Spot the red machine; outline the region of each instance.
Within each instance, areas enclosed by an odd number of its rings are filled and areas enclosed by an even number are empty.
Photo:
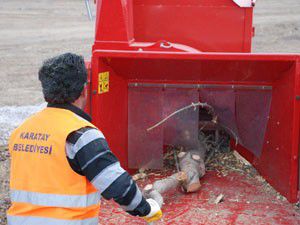
[[[250,54],[253,32],[252,22],[253,8],[253,0],[128,0],[105,0],[97,2],[96,32],[91,63],[90,90],[90,102],[89,109],[93,119],[93,123],[101,129],[107,138],[111,148],[119,158],[123,166],[128,169],[135,169],[140,163],[152,165],[153,168],[159,168],[162,160],[162,149],[167,139],[166,128],[162,126],[151,133],[147,133],[146,129],[157,122],[176,109],[195,101],[208,102],[215,106],[223,123],[237,133],[241,141],[237,148],[239,152],[249,160],[275,189],[288,198],[289,202],[296,202],[299,189],[299,149],[300,83],[300,54]]]

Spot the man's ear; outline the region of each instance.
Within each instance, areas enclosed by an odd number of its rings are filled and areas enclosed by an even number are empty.
[[[88,86],[86,85],[84,85],[84,87],[81,93],[81,97],[82,97],[86,98],[88,93]]]

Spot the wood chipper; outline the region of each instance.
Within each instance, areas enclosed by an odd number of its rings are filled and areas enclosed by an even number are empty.
[[[192,146],[194,137],[198,137],[200,114],[198,108],[169,121],[151,131],[146,130],[171,113],[187,105],[198,102],[207,103],[213,106],[219,122],[231,132],[231,145],[254,166],[265,179],[280,193],[293,203],[299,201],[299,152],[300,98],[300,54],[251,54],[251,43],[254,32],[252,21],[254,0],[103,0],[96,3],[97,10],[95,36],[90,67],[90,101],[87,109],[92,116],[94,124],[99,127],[107,138],[110,147],[120,160],[123,167],[130,171],[143,167],[151,169],[162,169],[164,146],[168,144],[180,144],[188,142]],[[191,141],[180,138],[182,130],[188,131]],[[201,198],[201,191],[195,197]],[[229,187],[224,184],[224,189]]]

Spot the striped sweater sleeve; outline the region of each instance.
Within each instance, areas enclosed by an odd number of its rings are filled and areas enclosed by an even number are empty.
[[[98,130],[94,128],[86,127],[72,133],[68,136],[66,144],[66,150],[67,158],[72,169],[77,173],[86,177],[100,192],[103,197],[108,200],[112,199],[116,202],[128,213],[135,216],[146,216],[150,211],[150,206],[145,199],[136,184],[128,173],[121,167],[119,162],[115,155],[111,152],[103,134]]]

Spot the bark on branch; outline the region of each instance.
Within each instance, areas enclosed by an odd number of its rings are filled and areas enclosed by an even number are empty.
[[[213,119],[213,121],[217,118],[214,112],[214,111],[213,107],[206,103],[196,102],[198,103],[192,103],[189,105],[179,109],[174,112],[170,114],[162,120],[157,123],[154,125],[148,128],[147,127],[147,131],[150,131],[155,128],[159,126],[165,122],[172,117],[181,112],[188,109],[193,108],[194,108],[195,111],[197,107],[199,107],[207,109],[209,114],[212,115]]]

